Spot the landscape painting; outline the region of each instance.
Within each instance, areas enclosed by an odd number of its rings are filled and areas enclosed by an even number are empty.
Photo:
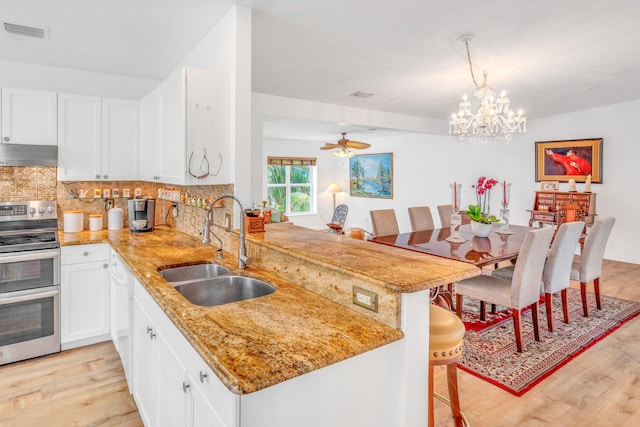
[[[375,154],[357,155],[350,158],[350,195],[354,197],[393,199],[393,153],[383,153],[381,154]]]

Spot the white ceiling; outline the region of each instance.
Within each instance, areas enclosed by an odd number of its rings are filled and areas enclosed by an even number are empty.
[[[238,0],[253,9],[253,91],[329,103],[446,120],[453,111],[461,94],[474,91],[463,47],[456,39],[464,33],[475,34],[470,48],[478,78],[485,69],[496,89],[507,89],[514,108],[523,108],[529,120],[609,104],[640,99],[640,85],[636,76],[640,67],[640,3],[636,0],[481,0]],[[162,80],[231,6],[234,0],[121,0],[99,1],[75,0],[1,0],[0,13],[2,21],[50,28],[50,40],[46,41],[9,36],[0,31],[0,59],[19,61]],[[347,96],[357,90],[376,94],[370,98],[355,98]]]

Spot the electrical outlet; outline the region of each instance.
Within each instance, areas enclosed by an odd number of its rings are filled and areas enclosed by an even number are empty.
[[[107,198],[106,200],[105,198],[105,211],[107,211],[114,207],[114,200],[112,199]]]
[[[172,207],[172,214],[175,219],[178,215],[178,208],[177,204],[174,204],[170,207]]]
[[[357,286],[353,286],[352,291],[353,299],[353,303],[357,305],[378,313],[378,294],[374,292]]]

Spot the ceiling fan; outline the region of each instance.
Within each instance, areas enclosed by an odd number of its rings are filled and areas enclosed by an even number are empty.
[[[335,143],[327,143],[319,149],[324,150],[336,149],[340,149],[332,154],[337,157],[351,157],[354,155],[351,149],[365,149],[370,147],[371,145],[367,143],[355,141],[350,140],[346,139],[346,132],[342,132],[342,138]]]

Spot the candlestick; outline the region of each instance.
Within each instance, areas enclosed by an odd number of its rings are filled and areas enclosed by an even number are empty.
[[[458,184],[458,183],[454,181],[454,183],[449,185],[452,191],[452,209],[454,213],[457,213],[460,209],[460,204],[461,190],[462,184]]]
[[[507,183],[506,181],[503,181],[503,190],[502,205],[509,205],[511,183]]]

